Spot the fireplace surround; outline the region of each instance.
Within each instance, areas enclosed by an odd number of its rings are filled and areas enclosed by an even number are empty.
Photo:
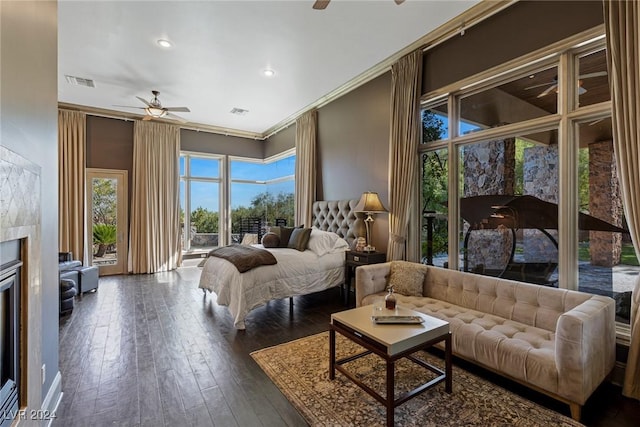
[[[4,344],[3,353],[7,351],[13,354],[13,364],[5,364],[3,355],[0,369],[3,383],[8,378],[15,383],[16,388],[8,387],[7,394],[12,396],[9,405],[17,405],[18,411],[11,411],[9,407],[0,417],[0,427],[4,426],[7,419],[11,420],[8,425],[26,408],[48,408],[55,394],[47,395],[43,401],[40,395],[42,380],[40,373],[42,364],[40,356],[42,347],[41,296],[42,289],[41,264],[41,168],[29,160],[3,146],[0,147],[0,258],[2,295],[0,299],[2,306],[11,308],[3,310],[0,327],[3,331],[0,338]],[[13,325],[5,320],[8,316],[17,319]],[[37,403],[31,399],[38,399]],[[4,395],[4,389],[0,393]]]

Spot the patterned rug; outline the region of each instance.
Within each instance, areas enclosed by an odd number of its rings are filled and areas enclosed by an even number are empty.
[[[328,380],[329,358],[328,331],[280,345],[252,352],[252,357],[308,422],[312,426],[384,426],[386,410],[382,405],[337,371],[335,381]],[[532,402],[461,369],[453,365],[453,394],[447,394],[442,383],[401,405],[395,409],[395,424],[401,426],[583,426],[570,418]],[[343,365],[365,383],[384,396],[385,364],[379,356],[369,355]],[[402,359],[396,363],[396,398],[402,393],[410,390],[434,377],[431,372],[406,359]],[[364,349],[336,333],[338,358],[358,353]],[[418,352],[417,356],[436,366],[443,367],[444,361],[426,352]]]

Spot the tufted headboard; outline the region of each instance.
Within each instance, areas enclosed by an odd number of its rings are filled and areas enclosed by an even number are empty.
[[[355,238],[361,235],[360,224],[362,221],[357,218],[354,209],[360,200],[357,199],[347,199],[349,200],[326,201],[317,201],[313,203],[312,212],[312,226],[322,230],[334,232],[342,237],[351,244]]]

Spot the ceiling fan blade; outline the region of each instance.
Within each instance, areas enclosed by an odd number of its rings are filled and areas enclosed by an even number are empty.
[[[313,9],[320,10],[324,10],[328,5],[330,1],[331,0],[316,0],[313,6]]]
[[[132,109],[145,109],[146,107],[131,106],[123,105],[112,105],[115,107],[134,108]]]
[[[528,90],[536,88],[545,86],[557,84],[556,83],[555,81],[549,81],[549,82],[538,84],[523,88],[525,89],[523,90]]]
[[[402,4],[405,0],[394,0],[397,5],[398,5]]]
[[[599,77],[607,76],[608,75],[607,71],[600,71],[602,72],[598,72],[590,73],[578,76],[579,79],[583,79]]]
[[[188,120],[181,117],[177,115],[171,113],[167,113],[166,116],[166,117],[174,119],[182,123],[187,123],[188,121]]]
[[[151,104],[143,98],[142,98],[138,96],[135,97],[140,100],[142,102],[149,107],[152,107],[152,104]]]
[[[166,107],[163,109],[167,111],[184,112],[190,112],[190,109],[186,107]]]
[[[547,95],[553,91],[557,88],[557,84],[554,83],[544,91],[537,96],[538,99]]]

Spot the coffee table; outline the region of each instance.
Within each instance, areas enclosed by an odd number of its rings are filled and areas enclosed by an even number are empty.
[[[393,426],[395,408],[421,393],[444,381],[446,393],[452,393],[451,343],[450,323],[415,311],[398,307],[395,314],[405,316],[419,316],[424,322],[417,324],[377,324],[372,321],[373,306],[369,305],[332,314],[330,328],[330,361],[329,374],[331,380],[335,379],[335,370],[340,372],[381,403],[386,406],[386,426]],[[386,361],[386,396],[383,396],[362,382],[342,365],[372,353],[378,355]],[[437,377],[395,399],[395,362],[404,357],[437,374]],[[411,355],[442,341],[445,343],[445,371]],[[336,332],[365,348],[366,351],[341,359],[336,360]]]

